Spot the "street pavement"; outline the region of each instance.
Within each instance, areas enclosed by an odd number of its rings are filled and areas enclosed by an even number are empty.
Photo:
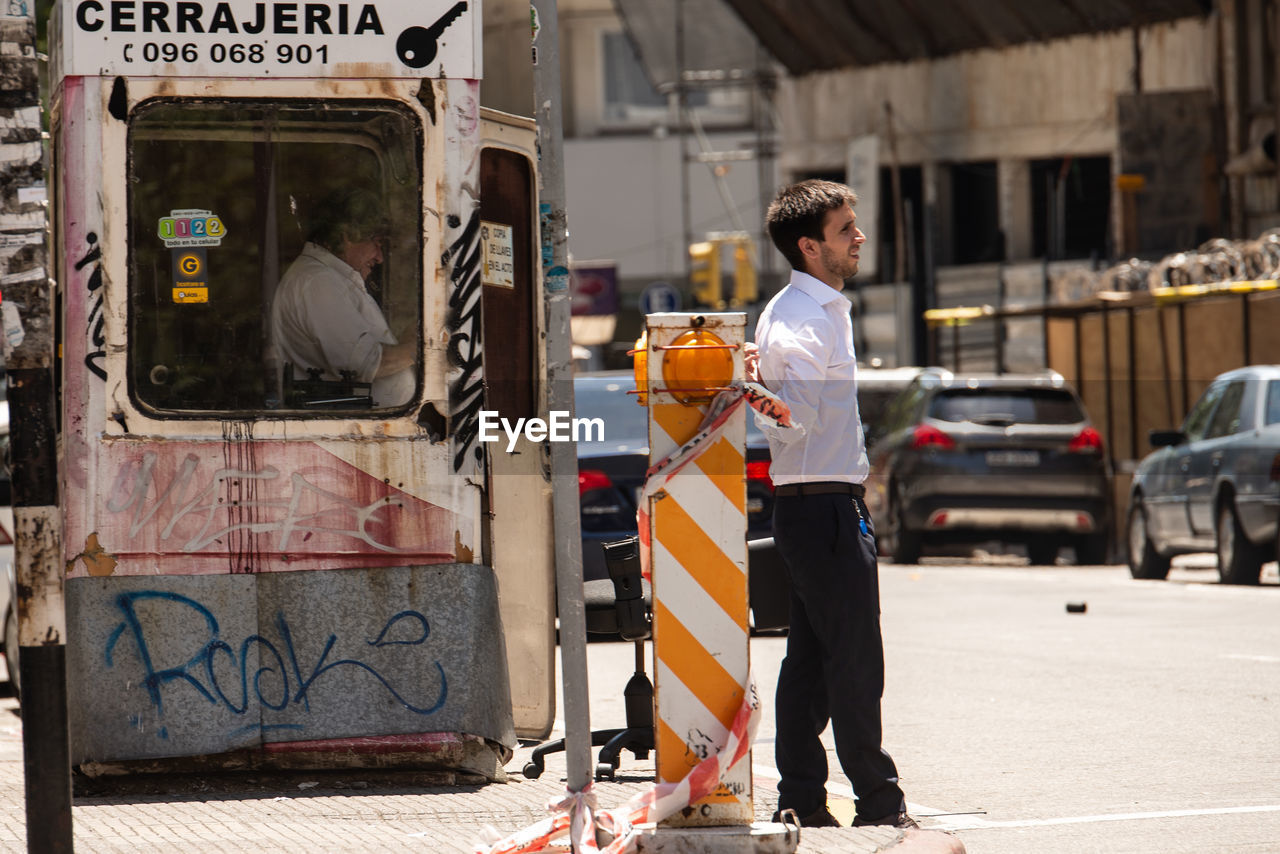
[[[485,785],[441,775],[371,772],[256,774],[117,780],[75,779],[73,825],[75,850],[82,852],[364,852],[418,850],[443,854],[470,854],[487,826],[506,834],[528,827],[546,816],[546,803],[565,794],[564,754],[549,755],[545,773],[537,780],[526,780],[521,772],[534,745],[522,744],[506,767],[507,781]],[[798,850],[802,854],[869,854],[885,850],[898,854],[963,854],[964,848],[956,837],[939,831],[844,827],[802,830]],[[16,700],[0,699],[0,852],[26,851],[22,729]],[[630,676],[632,653],[630,644],[591,644],[589,651],[593,725],[603,727],[621,724],[621,695],[611,698],[612,687]],[[653,784],[653,757],[641,762],[625,751],[617,779],[594,783],[599,808],[617,807]],[[771,770],[771,744],[756,750],[754,808],[757,821],[768,821],[777,804],[776,773]],[[846,822],[852,818],[852,802],[833,793],[831,808]]]

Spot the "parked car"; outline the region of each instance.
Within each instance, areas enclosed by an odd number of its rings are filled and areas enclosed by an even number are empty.
[[[649,463],[647,411],[629,391],[636,387],[632,371],[608,371],[578,374],[574,380],[575,418],[601,418],[604,424],[603,439],[578,442],[579,483],[584,581],[608,577],[601,544],[636,534],[637,501]],[[785,628],[788,622],[789,590],[784,569],[772,543],[772,485],[768,471],[770,460],[767,441],[750,416],[747,420],[746,461],[747,539],[753,544],[749,556],[753,625],[757,628]]]
[[[1132,576],[1145,579],[1166,579],[1173,555],[1197,552],[1216,552],[1220,581],[1230,584],[1257,584],[1263,563],[1275,559],[1280,508],[1280,365],[1245,367],[1218,375],[1192,407],[1179,430],[1152,430],[1149,437],[1155,450],[1140,462],[1130,489],[1127,517],[1128,558]]]
[[[924,369],[920,367],[900,367],[896,368],[864,367],[860,365],[857,371],[857,391],[859,415],[863,425],[866,446],[870,448],[884,435],[885,419],[894,400]]]
[[[1073,546],[1077,564],[1105,563],[1109,533],[1109,465],[1099,432],[1093,427],[1075,391],[1055,371],[1038,374],[955,374],[937,367],[922,370],[891,404],[882,438],[871,447],[868,498],[882,552],[900,563],[917,563],[925,548],[996,540],[1025,546],[1032,564],[1053,564],[1062,546]]]

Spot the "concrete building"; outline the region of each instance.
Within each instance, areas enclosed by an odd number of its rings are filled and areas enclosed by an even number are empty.
[[[1008,5],[959,0],[927,17],[905,18],[910,5],[874,0],[777,4],[758,0],[567,0],[560,4],[567,196],[574,257],[615,261],[623,305],[618,340],[629,334],[628,310],[648,283],[669,280],[688,295],[686,245],[713,231],[758,230],[764,204],[780,182],[813,176],[849,181],[860,192],[859,224],[868,235],[860,287],[859,352],[895,365],[939,358],[926,347],[922,310],[960,305],[1032,305],[1084,296],[1092,281],[1071,271],[1102,269],[1130,257],[1153,259],[1219,238],[1250,238],[1279,223],[1274,154],[1276,103],[1275,0],[1169,0],[1159,3],[1045,2],[1009,13]],[[1036,367],[1043,359],[1036,323],[1009,323],[1002,352],[967,329],[963,349],[970,366]],[[770,54],[744,73],[724,66],[725,45],[752,44],[754,38]],[[778,286],[785,264],[767,247],[760,254],[762,296]],[[706,135],[680,119],[680,80]],[[742,153],[752,159],[696,162],[703,151]]]
[[[715,233],[747,231],[759,242],[764,206],[778,180],[774,159],[757,155],[774,150],[772,110],[753,79],[710,79],[691,85],[685,95],[691,121],[682,121],[673,49],[678,39],[668,0],[636,7],[629,23],[611,0],[562,0],[558,7],[563,88],[565,180],[571,251],[577,264],[615,269],[620,306],[615,329],[575,318],[578,336],[583,343],[619,342],[616,347],[602,346],[597,364],[624,349],[639,333],[638,298],[654,282],[667,282],[683,295],[683,306],[690,307],[687,246]],[[749,46],[749,58],[758,57],[771,72],[773,65],[744,26],[723,3],[689,0],[686,72],[712,77],[724,70],[725,51],[708,51],[710,41]],[[491,5],[486,5],[486,52],[491,41],[517,42],[516,30],[529,24],[516,9],[504,26]],[[507,89],[519,91],[509,76],[498,78],[487,61],[483,95],[487,105],[510,109],[494,101]],[[758,255],[762,273],[781,276],[782,260],[771,249]],[[649,46],[647,57],[636,51],[639,44]],[[727,151],[731,159],[715,159]]]

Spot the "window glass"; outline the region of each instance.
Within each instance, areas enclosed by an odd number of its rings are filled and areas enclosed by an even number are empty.
[[[574,382],[574,396],[575,418],[600,419],[603,423],[603,437],[589,431],[579,443],[579,450],[599,449],[623,443],[634,449],[648,447],[648,410],[637,403],[636,396],[626,393],[636,385],[634,379],[625,373],[616,375],[578,376]]]
[[[1245,381],[1240,380],[1229,383],[1226,388],[1206,430],[1205,438],[1212,438],[1231,435],[1239,431],[1241,406],[1245,389]]]
[[[929,389],[936,385],[936,380],[929,377],[922,377],[914,380],[892,400],[885,418],[884,435],[896,432],[905,428],[916,420],[916,414],[922,401]]]
[[[1265,424],[1271,424],[1280,423],[1280,381],[1273,381],[1267,383],[1266,409],[1265,412]]]
[[[1073,424],[1085,421],[1085,415],[1073,395],[1066,391],[1055,389],[1030,389],[1018,390],[983,388],[947,389],[936,396],[930,406],[929,417],[950,422],[1001,423],[1005,424],[1024,423],[1054,425]]]
[[[869,445],[877,441],[886,432],[888,421],[891,415],[890,407],[897,393],[893,388],[871,389],[859,384],[857,389],[858,411],[863,423],[865,441]]]
[[[1213,409],[1225,391],[1226,383],[1216,383],[1208,388],[1192,408],[1185,419],[1182,431],[1189,441],[1194,441],[1203,438]]]
[[[411,110],[395,102],[180,100],[159,99],[141,104],[131,116],[129,134],[129,383],[135,402],[159,415],[282,410],[322,415],[406,407],[419,385],[422,258],[420,126]]]

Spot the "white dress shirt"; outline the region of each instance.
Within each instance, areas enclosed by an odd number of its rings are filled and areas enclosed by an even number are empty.
[[[409,400],[414,387],[414,377],[411,368],[375,381],[374,376],[381,362],[383,346],[397,343],[380,308],[369,293],[359,273],[328,250],[314,243],[307,243],[281,279],[273,301],[271,319],[272,338],[281,362],[296,365],[295,376],[304,378],[307,369],[319,369],[324,380],[339,380],[339,371],[352,371],[357,381],[373,383],[372,395],[375,406],[401,405]]]
[[[781,429],[756,420],[769,441],[772,460],[769,474],[775,485],[819,481],[862,482],[870,471],[856,398],[856,366],[849,298],[809,274],[793,270],[788,286],[771,299],[758,321],[756,333],[761,381],[789,406],[795,427]]]

